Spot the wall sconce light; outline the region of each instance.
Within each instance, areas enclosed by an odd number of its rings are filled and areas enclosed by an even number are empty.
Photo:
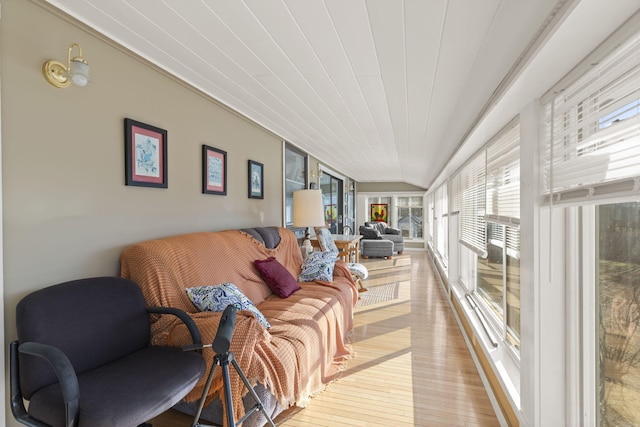
[[[52,85],[59,88],[66,88],[72,83],[77,86],[84,87],[88,82],[90,68],[87,61],[82,56],[82,50],[79,44],[73,42],[68,49],[68,61],[66,66],[61,62],[54,60],[49,60],[43,64],[43,73],[46,80]],[[73,48],[77,48],[78,56],[71,57]]]
[[[322,177],[322,170],[320,166],[320,164],[317,165],[317,170],[311,170],[310,173],[312,179],[314,179]]]

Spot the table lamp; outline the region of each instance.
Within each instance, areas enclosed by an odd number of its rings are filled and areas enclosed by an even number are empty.
[[[317,189],[307,189],[303,190],[298,190],[293,192],[293,227],[305,227],[305,237],[301,248],[304,259],[313,249],[309,237],[309,227],[324,226],[325,224],[322,196],[321,190]]]

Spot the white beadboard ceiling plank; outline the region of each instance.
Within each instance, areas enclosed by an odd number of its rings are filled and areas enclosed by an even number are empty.
[[[316,115],[331,128],[336,130],[336,144],[340,145],[344,141],[348,141],[360,139],[362,135],[357,126],[350,118],[350,114],[331,81],[323,70],[322,65],[307,41],[303,31],[284,3],[267,4],[261,0],[246,0],[247,4],[268,32],[275,43],[289,61],[291,74],[285,76],[281,80],[292,81],[296,79],[300,79],[300,87],[306,87],[305,97]],[[348,144],[341,147],[352,155],[356,154],[354,144]],[[281,25],[285,15],[287,25]]]
[[[286,4],[303,31],[308,42],[318,58],[319,62],[347,108],[347,113],[358,125],[364,141],[380,141],[380,137],[362,92],[359,88],[348,59],[324,2],[309,2],[305,0],[286,0]]]
[[[356,76],[365,76],[380,75],[379,65],[377,59],[369,20],[364,0],[353,0],[349,1],[337,0],[325,0],[328,10],[342,41],[344,48],[348,55],[353,69]]]
[[[443,136],[448,133],[456,132],[460,129],[466,129],[471,123],[471,119],[456,116],[455,109],[464,84],[472,69],[481,46],[492,23],[499,0],[472,3],[461,0],[450,0],[447,4],[446,17],[442,37],[442,48],[440,49],[433,93],[433,101],[439,108],[431,108],[429,121],[429,125],[426,129],[424,141],[439,141],[437,150],[427,150],[427,144],[417,145],[420,158],[429,155],[434,170],[441,168],[456,148],[455,144],[443,144]]]
[[[409,151],[408,127],[407,82],[405,40],[405,31],[404,8],[386,0],[367,0],[367,10],[371,26],[386,97],[386,102],[389,107],[389,112],[394,135],[394,145],[393,149],[397,152],[398,160],[401,164],[406,162],[410,156]],[[403,172],[402,179],[407,180]],[[400,1],[401,6],[405,3]]]
[[[343,46],[344,51],[349,59],[350,64],[374,120],[380,136],[380,143],[373,141],[368,141],[374,148],[382,148],[394,167],[398,167],[397,158],[397,153],[393,151],[395,144],[392,124],[381,78],[378,61],[365,2],[361,0],[348,1],[334,0],[327,0],[326,3],[329,14]]]
[[[442,141],[437,139],[424,139],[425,131],[431,122],[434,126],[446,126],[446,123],[434,123],[430,113],[432,108],[438,104],[439,100],[434,99],[434,90],[436,83],[436,74],[442,42],[442,36],[446,13],[446,0],[433,1],[425,2],[421,0],[405,0],[405,4],[407,75],[408,120],[410,148],[411,155],[405,164],[409,166],[419,162],[421,168],[427,161],[417,161],[415,152],[430,153],[438,149]],[[409,168],[407,172],[408,176],[415,176],[415,168]],[[423,154],[424,158],[430,154]]]
[[[229,26],[236,34],[240,38],[247,40],[247,45],[255,55],[259,57],[271,71],[271,74],[257,78],[277,97],[294,108],[306,123],[313,123],[320,133],[330,133],[326,142],[340,140],[341,131],[335,124],[331,116],[317,107],[317,102],[313,96],[313,91],[288,59],[286,54],[274,40],[265,23],[261,22],[247,3],[233,2],[233,7],[227,7],[227,3],[216,11],[224,16],[225,22],[231,22]],[[231,11],[236,21],[231,21],[225,18]],[[309,144],[309,141],[305,141],[300,144]],[[321,143],[326,141],[315,141]],[[272,5],[277,4],[271,1]]]

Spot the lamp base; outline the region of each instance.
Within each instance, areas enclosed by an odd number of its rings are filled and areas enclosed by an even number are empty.
[[[303,241],[301,248],[301,251],[303,259],[306,259],[307,257],[313,250],[310,240],[307,236]]]

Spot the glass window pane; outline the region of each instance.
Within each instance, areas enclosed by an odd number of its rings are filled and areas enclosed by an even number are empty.
[[[498,318],[502,319],[503,315],[503,307],[504,285],[503,273],[504,255],[504,226],[493,223],[487,223],[487,258],[478,257],[478,277],[477,290],[480,296],[486,301],[490,308],[494,311]]]
[[[293,228],[293,193],[294,191],[306,188],[305,166],[306,162],[306,155],[286,145],[285,148],[285,191],[284,195],[285,203],[285,210],[284,214],[285,226],[294,230],[294,232],[298,230]]]
[[[398,207],[398,226],[402,232],[402,234],[405,238],[409,238],[411,235],[411,221],[410,208],[406,207]]]
[[[640,425],[640,229],[640,202],[603,205],[598,207],[598,220],[597,224],[598,244],[597,304],[599,341],[598,349],[600,419],[599,426],[625,426]]]
[[[413,207],[415,208],[411,208],[412,220],[411,238],[423,238],[423,208],[421,207],[417,208]],[[422,205],[422,198],[420,198],[420,205]]]
[[[520,334],[520,269],[519,246],[515,252],[507,243],[506,256],[506,307],[507,311],[506,316],[507,336],[512,345],[519,350]],[[519,244],[519,229],[506,226],[506,235],[507,239],[515,234],[518,236],[517,240]]]

